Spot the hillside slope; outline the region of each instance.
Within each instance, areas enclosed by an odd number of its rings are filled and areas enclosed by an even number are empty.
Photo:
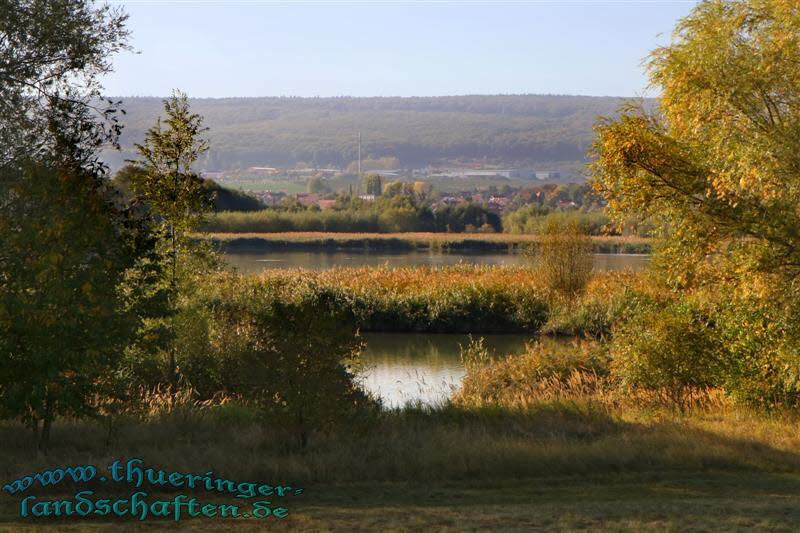
[[[364,157],[397,156],[404,167],[417,167],[459,160],[483,160],[500,164],[527,164],[543,168],[556,165],[580,168],[592,139],[592,128],[598,117],[612,115],[626,99],[610,97],[535,95],[505,96],[387,97],[362,98],[350,97],[315,98],[282,97],[205,99],[191,99],[192,109],[205,117],[212,148],[200,165],[207,170],[224,170],[255,165],[287,166],[302,162],[323,166],[345,166],[357,157],[356,135],[361,131]],[[123,145],[129,149],[133,142],[141,141],[144,132],[162,111],[161,98],[121,97],[125,111]],[[108,157],[113,167],[130,153]]]

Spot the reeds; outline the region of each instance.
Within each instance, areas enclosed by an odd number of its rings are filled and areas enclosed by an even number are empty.
[[[547,319],[547,308],[544,295],[545,290],[533,270],[521,268],[480,267],[468,265],[440,268],[421,267],[405,268],[347,268],[322,271],[295,270],[287,271],[269,271],[249,279],[251,283],[271,283],[288,286],[311,280],[316,287],[339,291],[362,331],[459,332],[489,333],[512,332],[538,332]]]
[[[615,401],[615,387],[608,371],[608,360],[595,342],[577,341],[570,346],[557,348],[539,343],[528,344],[523,354],[510,356],[497,360],[492,360],[480,342],[471,344],[462,350],[462,358],[467,372],[453,400],[455,404],[470,408],[494,406],[518,410],[523,410],[554,402],[612,405]]]

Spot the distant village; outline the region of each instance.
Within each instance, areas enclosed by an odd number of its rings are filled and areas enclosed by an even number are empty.
[[[578,206],[587,187],[581,187],[576,199],[575,188],[557,182],[563,177],[559,171],[515,168],[453,168],[398,169],[363,169],[362,176],[379,175],[383,185],[395,182],[420,183],[426,184],[431,188],[430,201],[431,205],[452,206],[469,203],[478,204],[497,214],[533,203],[546,204],[551,207],[564,209]],[[345,192],[366,202],[374,201],[378,195],[373,191],[364,191],[355,168],[285,168],[261,166],[253,166],[245,169],[225,172],[206,172],[205,176],[223,185],[241,190],[257,198],[267,207],[280,207],[293,199],[306,208],[315,206],[322,210],[336,206],[338,196]],[[320,190],[312,190],[311,182],[317,183]],[[446,191],[436,186],[441,183],[447,183]]]

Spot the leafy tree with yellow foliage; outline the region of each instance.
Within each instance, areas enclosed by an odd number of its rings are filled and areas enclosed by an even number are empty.
[[[719,381],[735,395],[764,404],[797,403],[800,398],[800,332],[791,317],[800,311],[800,48],[800,4],[795,0],[706,0],[678,23],[671,45],[655,50],[647,63],[651,82],[661,93],[659,111],[652,114],[641,107],[629,106],[617,120],[604,120],[598,127],[593,169],[595,189],[608,201],[610,213],[620,221],[631,214],[659,221],[666,235],[666,245],[657,260],[674,290],[705,294],[714,304],[708,312],[715,318],[713,332],[723,340],[729,364]]]

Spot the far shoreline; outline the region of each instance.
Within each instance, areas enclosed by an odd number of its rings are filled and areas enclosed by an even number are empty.
[[[284,232],[280,233],[199,233],[192,235],[192,239],[210,242],[224,252],[263,252],[296,250],[311,251],[437,251],[443,253],[480,252],[507,253],[521,253],[536,247],[541,240],[540,236],[527,234],[487,233],[361,233],[309,232]],[[647,255],[651,253],[654,239],[629,236],[593,236],[594,253]]]

